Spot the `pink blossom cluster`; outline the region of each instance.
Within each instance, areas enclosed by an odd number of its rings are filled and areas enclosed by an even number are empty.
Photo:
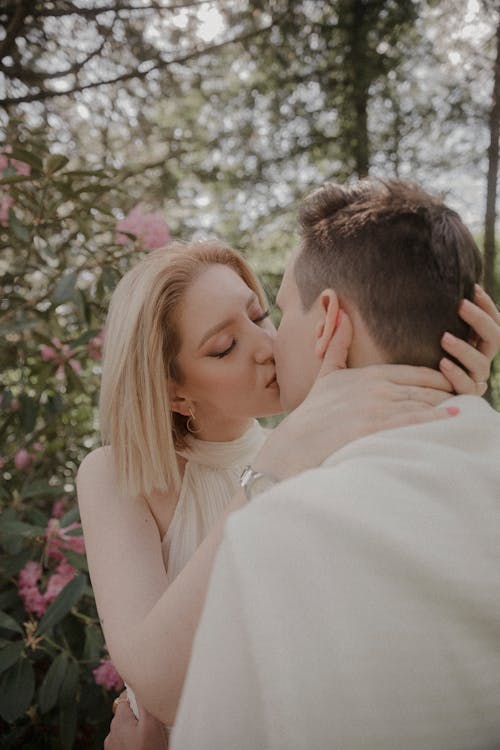
[[[106,689],[109,690],[119,691],[123,689],[124,685],[123,681],[112,662],[110,659],[101,659],[100,664],[97,668],[93,670],[94,679],[96,684],[101,685]]]
[[[96,361],[100,361],[102,357],[102,351],[104,343],[104,329],[102,329],[96,336],[89,340],[87,347],[88,355],[92,360]]]
[[[148,212],[141,204],[137,204],[124,219],[118,221],[116,227],[117,231],[116,242],[123,245],[130,241],[128,237],[122,233],[127,232],[135,236],[141,247],[146,250],[151,250],[163,247],[168,243],[169,237],[169,228],[163,216],[160,212]]]
[[[3,172],[8,168],[11,168],[15,170],[17,174],[29,176],[31,171],[30,165],[9,157],[8,151],[7,151],[0,154],[0,176],[3,176]],[[8,194],[8,186],[1,186],[0,191],[0,225],[5,226],[8,224],[9,209],[14,205],[14,199]]]
[[[57,561],[57,566],[48,578],[44,592],[40,585],[43,573],[41,562],[29,561],[19,573],[18,582],[18,590],[27,612],[34,614],[41,617],[49,605],[76,574],[76,570],[67,560],[64,555],[64,549],[71,549],[81,554],[86,553],[83,536],[72,536],[68,532],[80,527],[80,523],[73,523],[61,529],[58,518],[52,517],[49,521],[45,534],[46,540],[46,554],[48,561]]]
[[[82,370],[82,366],[80,361],[76,360],[73,356],[77,350],[70,348],[68,344],[63,344],[58,338],[54,337],[50,340],[54,346],[42,345],[40,349],[42,360],[46,362],[51,362],[57,366],[56,375],[58,379],[64,380],[65,376],[65,367],[67,363],[78,375]]]

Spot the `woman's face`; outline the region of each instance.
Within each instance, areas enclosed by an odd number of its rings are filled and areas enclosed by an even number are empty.
[[[262,308],[257,296],[231,267],[214,263],[201,272],[188,289],[179,308],[178,325],[182,344],[177,360],[184,377],[182,383],[174,384],[172,404],[174,411],[187,415],[192,407],[199,438],[211,440],[226,440],[238,436],[245,427],[250,417],[270,415],[280,411],[279,389],[276,382],[273,346],[276,331],[268,316],[268,311]]]

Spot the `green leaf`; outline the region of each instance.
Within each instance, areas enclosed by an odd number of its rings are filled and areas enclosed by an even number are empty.
[[[72,271],[61,278],[56,285],[52,295],[52,301],[56,306],[72,298],[77,278],[77,271]]]
[[[49,630],[61,620],[79,600],[83,593],[86,583],[85,575],[82,574],[75,577],[68,583],[48,608],[40,621],[35,635],[41,635]]]
[[[65,532],[66,536],[83,536],[83,527],[79,526]]]
[[[20,633],[24,633],[21,627],[13,617],[4,612],[0,612],[0,628]]]
[[[60,485],[52,485],[46,480],[36,480],[29,484],[22,492],[22,498],[25,499],[42,496],[52,496],[64,494],[64,488]]]
[[[83,334],[73,341],[70,342],[70,346],[72,349],[87,344],[90,340],[98,335],[101,331],[101,329],[95,329],[88,331]]]
[[[101,276],[101,280],[105,288],[111,291],[114,289],[117,284],[120,277],[119,273],[113,268],[107,266],[102,269]]]
[[[7,176],[0,179],[0,185],[6,185],[23,182],[29,181],[33,180],[31,176],[22,175],[15,173],[17,174],[12,174]]]
[[[9,158],[18,160],[24,163],[28,164],[38,171],[40,171],[42,167],[42,162],[39,156],[33,152],[20,148],[14,148],[8,155]]]
[[[25,243],[29,242],[31,238],[31,233],[30,229],[20,222],[20,221],[12,210],[9,210],[9,225],[15,237]]]
[[[21,423],[24,433],[28,433],[32,432],[35,426],[38,410],[38,405],[36,401],[25,394],[20,395],[20,407],[19,414]]]
[[[32,549],[26,548],[21,550],[18,554],[10,555],[3,562],[3,572],[6,577],[10,577],[18,574],[21,569],[29,562],[32,557]]]
[[[39,705],[41,713],[46,713],[54,707],[58,700],[61,686],[65,677],[68,664],[68,658],[67,653],[63,652],[56,657],[50,666],[44,678],[39,691]]]
[[[85,631],[85,641],[82,658],[85,661],[98,661],[101,653],[104,642],[104,639],[100,627],[96,625],[91,624],[86,626]]]
[[[76,701],[72,703],[61,707],[59,715],[60,733],[61,746],[62,750],[72,750],[76,736],[77,722],[77,708]]]
[[[18,660],[16,664],[2,674],[0,681],[0,716],[8,723],[13,722],[19,718],[30,706],[33,696],[35,688],[35,680],[32,663],[25,657]]]
[[[59,698],[59,702],[61,706],[65,706],[76,703],[77,691],[80,671],[78,663],[72,658],[68,663],[65,675],[61,687]]]
[[[79,522],[80,520],[79,509],[77,504],[76,504],[66,512],[60,519],[60,525],[62,529],[74,522]]]
[[[17,536],[25,538],[32,538],[38,536],[43,535],[45,531],[44,527],[36,526],[15,520],[2,520],[0,522],[0,534],[8,536]]]
[[[62,154],[55,153],[48,156],[44,164],[44,170],[47,175],[51,175],[54,174],[61,169],[68,163],[69,159]]]
[[[5,671],[18,661],[23,650],[24,642],[20,641],[9,643],[0,649],[0,673]]]
[[[73,550],[69,549],[65,549],[64,554],[69,563],[75,568],[84,572],[88,572],[88,565],[87,561],[86,556],[78,553]]]

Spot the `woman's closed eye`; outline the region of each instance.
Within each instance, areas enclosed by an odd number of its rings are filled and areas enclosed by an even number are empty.
[[[220,359],[226,356],[231,353],[231,352],[235,347],[237,342],[236,339],[233,339],[229,347],[223,351],[214,353],[209,355],[211,357]]]
[[[237,340],[233,338],[230,346],[222,351],[218,352],[214,352],[213,354],[209,354],[210,357],[220,359],[225,357],[231,353],[237,344]],[[258,314],[256,318],[251,318],[252,323],[257,324],[257,325],[261,323],[270,316],[270,311],[269,309],[262,313]]]

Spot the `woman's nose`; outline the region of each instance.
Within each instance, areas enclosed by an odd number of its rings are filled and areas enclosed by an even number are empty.
[[[257,363],[265,363],[274,358],[274,342],[276,335],[276,330],[273,328],[267,328],[265,329],[259,329],[255,342],[254,358]]]

